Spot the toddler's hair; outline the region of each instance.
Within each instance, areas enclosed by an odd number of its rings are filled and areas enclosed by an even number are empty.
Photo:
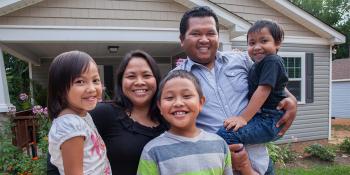
[[[280,25],[273,21],[267,20],[257,20],[250,28],[247,33],[247,42],[249,42],[248,39],[248,35],[252,33],[256,33],[261,31],[262,29],[266,27],[269,31],[273,38],[275,42],[281,44],[284,38],[284,33],[283,29]]]
[[[182,78],[190,80],[194,85],[198,94],[200,99],[203,95],[202,89],[198,79],[190,72],[183,70],[174,70],[170,72],[169,72],[166,77],[165,76],[161,82],[160,81],[159,90],[157,96],[157,101],[160,101],[162,92],[166,83],[170,80],[176,78]]]
[[[60,112],[64,109],[68,107],[67,94],[75,78],[79,77],[82,73],[86,72],[89,67],[90,63],[96,64],[92,57],[86,53],[81,51],[68,51],[70,52],[65,52],[55,57],[50,66],[49,71],[48,94],[48,113],[51,119],[56,118]]]

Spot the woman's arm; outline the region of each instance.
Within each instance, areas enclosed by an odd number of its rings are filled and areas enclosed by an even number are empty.
[[[84,137],[82,136],[78,136],[70,139],[64,142],[61,146],[62,157],[63,161],[64,171],[65,175],[83,175],[83,157],[84,141]]]

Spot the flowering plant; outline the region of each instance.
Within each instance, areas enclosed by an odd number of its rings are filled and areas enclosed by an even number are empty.
[[[12,174],[35,174],[42,175],[46,174],[46,164],[48,148],[48,137],[47,137],[51,124],[50,120],[49,120],[46,106],[44,109],[41,105],[36,105],[32,107],[32,113],[36,122],[37,130],[36,136],[37,140],[29,144],[38,148],[36,152],[32,156],[28,155],[22,150],[12,144],[13,134],[11,130],[14,124],[10,120],[5,124],[5,128],[0,134],[0,172],[4,172]],[[9,108],[9,114],[12,115],[16,112],[16,108],[13,106]],[[22,95],[23,99],[24,99],[25,95]]]
[[[24,110],[30,109],[31,105],[29,97],[26,93],[20,93],[18,97],[19,101],[19,104],[23,111]]]

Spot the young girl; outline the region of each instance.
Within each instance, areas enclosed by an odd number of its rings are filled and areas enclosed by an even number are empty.
[[[94,109],[98,101],[101,97],[102,91],[102,87],[97,66],[93,59],[86,53],[78,51],[72,51],[58,55],[51,64],[49,71],[48,100],[48,110],[50,118],[53,119],[52,126],[49,133],[49,152],[51,155],[51,163],[58,167],[60,174],[73,175],[91,174],[96,175],[107,174],[111,174],[110,166],[106,154],[106,147],[97,130],[88,111]]]
[[[192,73],[182,70],[174,70],[165,77],[160,84],[157,99],[157,103],[160,110],[165,119],[170,125],[170,129],[163,134],[152,140],[144,147],[140,160],[137,175],[151,175],[164,174],[168,175],[177,174],[203,174],[212,175],[217,174],[224,175],[232,174],[230,152],[228,146],[222,138],[214,134],[206,132],[196,127],[196,119],[204,104],[205,100],[199,83],[197,79]]]

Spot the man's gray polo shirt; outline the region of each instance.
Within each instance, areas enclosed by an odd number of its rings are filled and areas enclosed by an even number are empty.
[[[197,126],[209,132],[215,133],[223,125],[223,121],[228,117],[240,115],[248,104],[248,81],[247,79],[249,70],[253,63],[245,53],[241,52],[226,52],[228,53],[217,52],[213,71],[208,69],[203,65],[193,62],[189,57],[179,66],[175,69],[182,69],[191,72],[199,79],[206,101],[197,119]],[[246,146],[252,164],[255,170],[262,174],[267,170],[269,159],[266,148],[262,143],[258,145],[252,145]]]

